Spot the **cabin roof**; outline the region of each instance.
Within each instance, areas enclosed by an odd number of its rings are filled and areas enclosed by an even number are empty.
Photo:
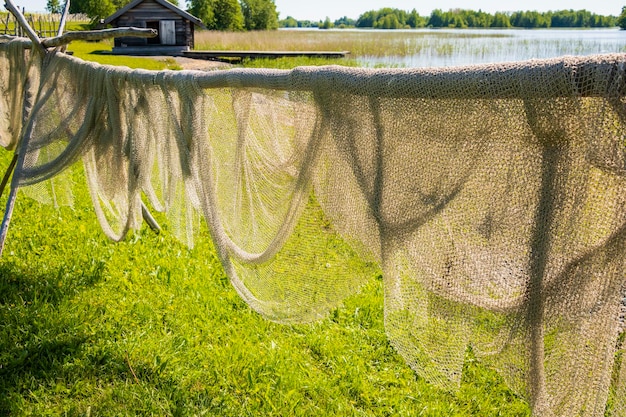
[[[178,14],[182,17],[192,22],[196,25],[206,29],[206,28],[200,19],[192,15],[166,0],[150,0]],[[127,12],[141,3],[146,0],[134,0],[110,16],[104,19],[104,23],[108,24]]]

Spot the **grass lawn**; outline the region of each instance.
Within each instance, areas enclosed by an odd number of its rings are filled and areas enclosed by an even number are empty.
[[[86,42],[82,41],[72,42],[68,47],[68,51],[72,52],[74,56],[85,60],[97,62],[106,65],[121,65],[133,68],[140,68],[152,70],[173,69],[181,69],[174,59],[170,58],[163,60],[152,59],[154,58],[112,55],[111,52],[113,45],[113,41],[91,42]]]
[[[48,415],[87,416],[153,415],[192,416],[323,416],[529,416],[528,405],[505,387],[500,378],[469,355],[460,392],[454,394],[438,390],[416,375],[392,349],[384,333],[382,283],[376,271],[360,294],[352,297],[321,322],[308,325],[283,326],[267,321],[254,312],[235,294],[217,261],[206,230],[202,230],[193,250],[180,244],[165,230],[158,236],[145,227],[119,244],[108,241],[98,227],[80,168],[71,174],[76,182],[75,207],[56,209],[35,202],[20,194],[3,256],[0,260],[0,416]],[[167,63],[92,53],[111,44],[78,43],[69,47],[79,57],[109,64],[167,67]],[[11,154],[0,152],[0,167],[7,167]],[[7,192],[0,202],[5,205]]]

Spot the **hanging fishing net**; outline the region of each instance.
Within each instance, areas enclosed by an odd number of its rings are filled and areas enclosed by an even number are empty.
[[[83,163],[96,214],[106,234],[117,241],[140,224],[142,199],[151,209],[167,212],[170,231],[191,246],[200,216],[206,221],[224,269],[242,298],[262,315],[278,322],[303,322],[320,318],[365,283],[374,263],[384,271],[385,327],[392,344],[418,374],[447,391],[458,388],[468,345],[482,361],[500,372],[512,389],[529,399],[535,415],[548,416],[626,416],[626,369],[620,344],[626,291],[626,55],[609,55],[442,69],[351,69],[339,67],[300,68],[289,71],[248,69],[213,72],[131,70],[88,63],[62,54],[50,54],[24,77],[29,61],[24,42],[0,47],[1,141],[9,149],[17,143],[15,132],[21,127],[20,157],[13,185],[39,187],[79,160]],[[34,105],[25,124],[18,117],[24,88],[34,92]]]

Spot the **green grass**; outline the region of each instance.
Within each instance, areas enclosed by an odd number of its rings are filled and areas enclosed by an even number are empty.
[[[509,391],[500,378],[469,355],[460,391],[456,394],[438,390],[415,374],[390,346],[383,328],[383,293],[380,273],[373,272],[365,288],[320,322],[309,325],[284,326],[267,321],[251,310],[235,293],[216,258],[206,229],[201,230],[196,246],[191,250],[176,242],[166,228],[158,236],[145,227],[119,244],[108,241],[99,229],[80,170],[74,174],[76,203],[73,209],[41,205],[20,194],[0,267],[0,416],[51,415],[76,416],[102,416],[139,415],[196,416],[522,416],[529,415],[528,405]],[[85,45],[71,44],[77,55],[98,61],[103,55],[90,53]],[[0,167],[7,167],[10,155],[2,151]]]
[[[68,48],[75,56],[84,60],[96,62],[106,65],[120,65],[132,68],[142,68],[152,70],[156,70],[171,69],[176,70],[181,68],[174,59],[170,58],[159,60],[153,58],[113,55],[111,54],[113,43],[112,41],[91,42],[77,41],[70,44]]]
[[[470,358],[460,392],[455,395],[435,389],[417,376],[391,348],[383,330],[382,290],[380,276],[373,276],[360,295],[353,297],[323,321],[310,325],[284,326],[267,321],[249,309],[234,292],[215,257],[205,229],[192,251],[176,242],[166,230],[158,236],[145,228],[121,243],[110,243],[99,230],[84,187],[79,187],[75,209],[42,206],[20,195],[5,254],[0,263],[0,415],[241,415],[347,415],[465,416],[528,415],[527,405],[509,391],[495,374]]]

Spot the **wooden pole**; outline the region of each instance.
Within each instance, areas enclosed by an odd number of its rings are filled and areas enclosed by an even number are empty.
[[[142,216],[144,220],[153,231],[157,234],[159,234],[161,229],[158,223],[151,214],[147,207],[146,206],[142,201],[141,204]]]
[[[5,8],[11,12],[15,17],[20,26],[27,34],[33,43],[33,47],[42,59],[47,52],[41,43],[39,38],[27,21],[23,14],[15,5],[12,0],[5,0]],[[0,256],[2,255],[10,222],[13,214],[19,186],[16,177],[13,177],[11,189],[8,199],[5,212],[2,223],[0,226]],[[30,121],[23,136],[19,148],[25,149],[32,134],[32,129],[33,125]],[[23,166],[24,160],[24,154],[19,151],[15,153],[18,155],[15,168],[19,169]]]
[[[18,187],[12,187],[10,192],[5,211],[5,214],[2,223],[0,227],[0,256],[2,255],[4,248],[9,225],[11,220],[14,209],[17,193]]]
[[[59,26],[57,33],[57,37],[63,35],[65,28],[67,17],[69,14],[70,4],[70,0],[66,0],[62,16],[60,21]]]
[[[9,179],[15,168],[16,163],[18,158],[18,156],[17,152],[15,152],[13,157],[8,168],[7,169],[1,183],[0,184],[0,197],[2,196],[7,183]]]
[[[66,0],[62,14],[60,17],[59,25],[56,34],[57,37],[61,37],[65,29],[67,18],[69,14],[70,4],[70,0]],[[57,48],[64,53],[67,49],[67,44],[64,44]],[[54,23],[52,20],[51,25],[51,35],[54,36]]]

